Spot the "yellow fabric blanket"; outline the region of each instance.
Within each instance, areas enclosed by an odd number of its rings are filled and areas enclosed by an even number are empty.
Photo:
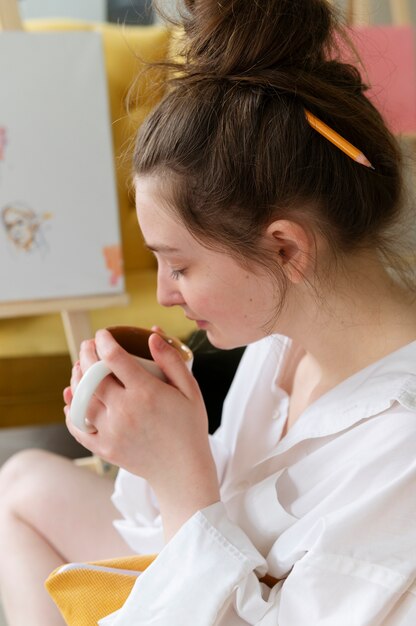
[[[45,587],[58,607],[67,625],[72,626],[96,626],[99,620],[121,608],[127,599],[138,577],[155,559],[157,555],[148,555],[144,556],[133,556],[88,563],[74,563],[62,566],[53,571],[45,583]]]
[[[138,577],[155,559],[158,555],[146,555],[125,557],[88,563],[73,563],[62,566],[53,571],[45,583],[46,588],[59,609],[68,626],[96,626],[99,620],[121,608],[127,599]],[[259,580],[271,588],[279,581],[268,574]]]

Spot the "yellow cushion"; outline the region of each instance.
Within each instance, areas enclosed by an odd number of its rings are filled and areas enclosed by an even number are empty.
[[[126,601],[139,575],[156,559],[158,555],[146,555],[142,556],[133,556],[101,561],[93,563],[76,563],[61,567],[52,572],[45,583],[46,588],[58,607],[68,626],[96,626],[99,620],[121,608]],[[272,588],[279,582],[276,578],[267,574],[259,581]]]
[[[137,575],[148,567],[156,557],[155,555],[135,556],[89,563],[72,564],[56,570],[49,576],[45,584],[46,588],[59,609],[68,626],[96,626],[99,620],[121,608],[127,599],[137,579]]]

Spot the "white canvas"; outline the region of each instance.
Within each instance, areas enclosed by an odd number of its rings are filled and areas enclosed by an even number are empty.
[[[101,39],[99,33],[81,32],[41,33],[3,32],[0,36],[0,301],[16,301],[112,294],[124,291],[122,269],[119,224],[108,100]]]

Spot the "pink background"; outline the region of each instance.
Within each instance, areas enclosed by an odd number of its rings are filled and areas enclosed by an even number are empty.
[[[416,80],[415,33],[411,27],[380,26],[370,27],[355,27],[351,34],[351,38],[359,53],[366,71],[362,72],[364,82],[371,85],[369,96],[382,113],[392,131],[396,134],[416,134]]]

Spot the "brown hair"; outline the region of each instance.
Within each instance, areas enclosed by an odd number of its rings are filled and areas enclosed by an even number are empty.
[[[399,220],[403,191],[400,148],[379,113],[365,95],[366,88],[356,67],[340,61],[336,46],[337,36],[342,30],[336,13],[325,0],[184,0],[186,11],[183,21],[185,48],[180,66],[170,65],[176,70],[171,89],[139,130],[134,156],[134,168],[137,175],[156,174],[169,185],[169,197],[176,213],[194,236],[209,247],[220,247],[242,261],[272,263],[259,247],[259,237],[273,219],[290,219],[322,234],[331,246],[336,259],[361,248],[375,248],[390,260],[394,257],[385,232]],[[305,107],[365,153],[375,167],[374,171],[356,163],[311,128],[305,118]]]

